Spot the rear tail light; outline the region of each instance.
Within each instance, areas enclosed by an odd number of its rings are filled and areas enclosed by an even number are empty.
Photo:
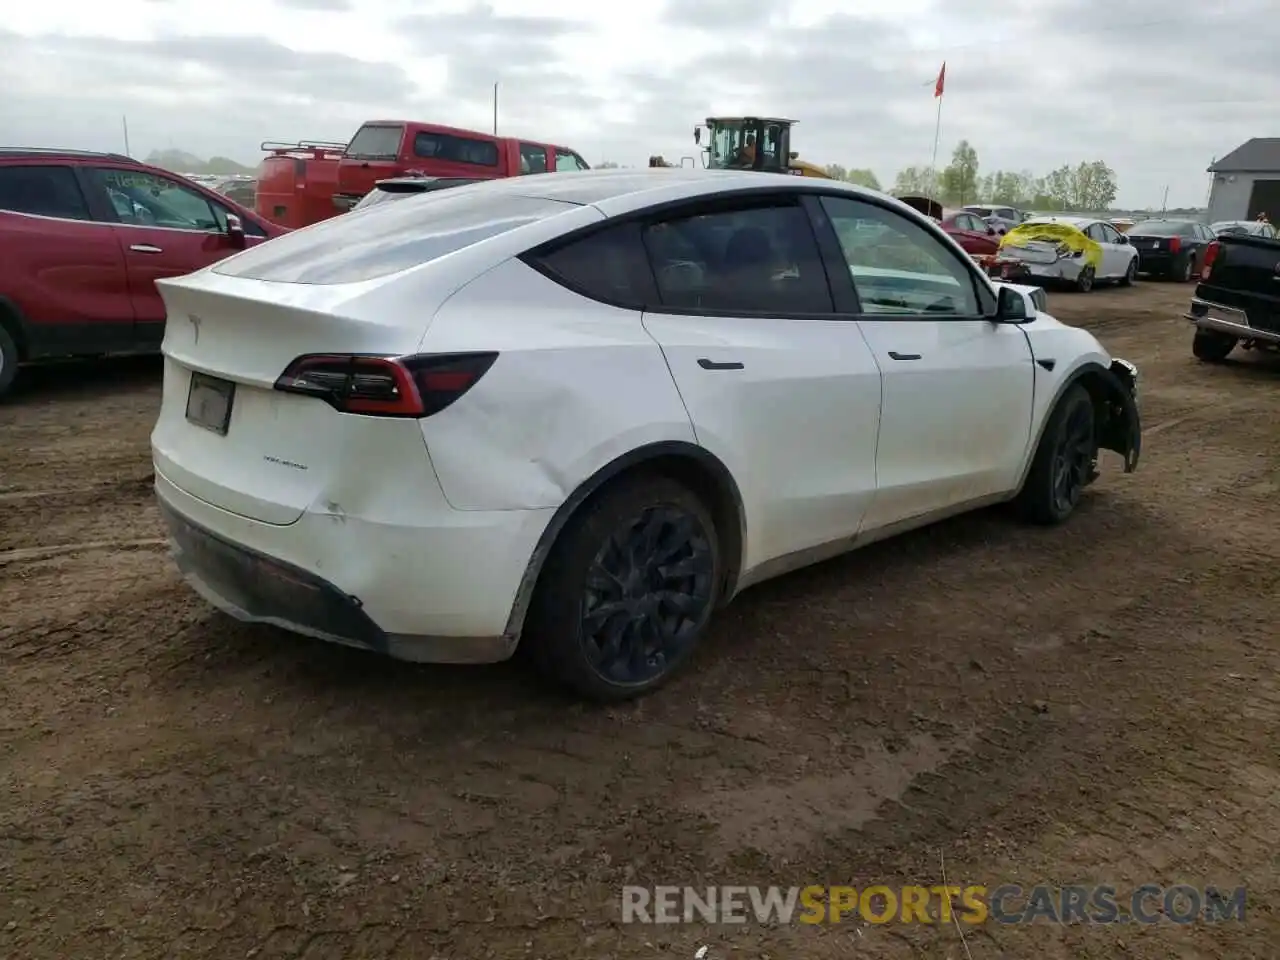
[[[1174,236],[1169,240],[1169,249],[1172,254],[1176,254],[1180,252],[1182,244],[1180,237]]]
[[[1207,246],[1200,275],[1200,279],[1204,281],[1208,280],[1210,275],[1211,269],[1219,253],[1221,246],[1220,241],[1214,240]]]
[[[341,412],[384,417],[423,418],[440,412],[466,393],[489,369],[497,357],[497,352],[457,354],[433,354],[391,358],[365,355],[314,354],[301,356],[293,361],[275,383],[275,390],[317,397]]]

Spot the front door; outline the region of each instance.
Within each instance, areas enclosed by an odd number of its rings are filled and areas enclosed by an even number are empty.
[[[1034,376],[1033,355],[1021,327],[995,324],[984,318],[976,271],[929,231],[898,212],[853,198],[824,197],[821,202],[848,262],[857,300],[858,324],[882,374],[883,387],[877,459],[877,494],[862,524],[867,531],[1014,490],[1031,429]]]
[[[154,281],[189,274],[238,251],[226,231],[226,209],[212,201],[193,186],[146,170],[123,167],[92,167],[87,180],[104,195],[118,221],[114,229],[124,253],[135,314],[135,340],[142,345],[158,345],[163,337],[165,307]]]
[[[646,311],[643,324],[662,349],[700,444],[722,460],[738,481],[747,517],[747,544],[743,575],[766,561],[833,544],[849,545],[875,493],[875,449],[880,407],[880,373],[856,323],[835,316],[825,271],[807,212],[791,198],[744,200],[740,205],[685,209],[647,227],[644,239],[657,281],[662,308]]]

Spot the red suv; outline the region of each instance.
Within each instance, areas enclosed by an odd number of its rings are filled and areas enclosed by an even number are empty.
[[[153,281],[189,273],[285,231],[235,202],[185,178],[117,154],[60,150],[0,149],[0,396],[12,385],[18,363],[56,357],[157,351],[163,337],[165,308]]]

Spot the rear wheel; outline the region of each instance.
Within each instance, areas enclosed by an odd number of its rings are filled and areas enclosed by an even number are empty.
[[[1084,293],[1090,292],[1093,288],[1095,276],[1094,268],[1090,266],[1082,268],[1077,278],[1075,285],[1077,291]]]
[[[1015,501],[1015,509],[1028,521],[1044,525],[1060,524],[1070,516],[1094,475],[1098,449],[1095,433],[1093,403],[1088,391],[1078,383],[1069,388],[1050,416],[1022,489]]]
[[[1179,281],[1184,283],[1189,282],[1192,278],[1194,267],[1194,256],[1189,253],[1181,267],[1177,272],[1176,276]]]
[[[522,641],[539,670],[548,678],[589,699],[603,702],[625,700],[647,693],[665,683],[688,658],[703,635],[716,604],[723,571],[713,517],[700,499],[684,486],[664,477],[647,476],[625,481],[589,501],[559,536],[538,581]]]
[[[14,340],[2,324],[0,324],[0,397],[4,396],[12,385],[17,374],[19,358],[17,346]]]
[[[1230,354],[1238,342],[1238,338],[1215,331],[1197,329],[1193,339],[1192,350],[1194,356],[1201,361],[1210,362],[1221,362]]]

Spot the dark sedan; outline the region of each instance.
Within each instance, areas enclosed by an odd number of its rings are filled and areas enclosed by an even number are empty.
[[[1185,282],[1197,275],[1203,263],[1207,246],[1217,238],[1210,228],[1196,221],[1175,219],[1152,219],[1137,223],[1127,231],[1128,242],[1137,250],[1139,257],[1139,273]]]

